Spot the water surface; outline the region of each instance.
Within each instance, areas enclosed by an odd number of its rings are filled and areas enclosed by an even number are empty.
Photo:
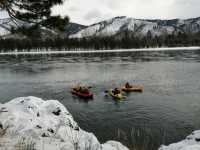
[[[151,150],[155,150],[162,144],[167,144],[181,140],[193,131],[200,128],[200,61],[200,51],[183,51],[145,52],[94,54],[53,55],[9,56],[0,56],[0,102],[3,103],[17,97],[26,96],[36,96],[45,99],[56,99],[66,106],[80,126],[85,130],[94,133],[102,143],[108,140],[117,140],[132,148],[133,146],[139,149]],[[133,93],[126,95],[127,99],[122,102],[115,102],[111,97],[106,97],[104,91],[113,87],[120,87],[127,81],[137,84],[141,84],[145,86],[144,93]],[[92,91],[94,92],[95,96],[93,101],[84,101],[70,95],[70,88],[77,83],[82,83],[93,87]]]

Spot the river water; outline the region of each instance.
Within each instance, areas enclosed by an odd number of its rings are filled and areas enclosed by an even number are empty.
[[[0,56],[0,102],[3,103],[17,97],[26,96],[34,96],[42,98],[46,100],[51,99],[56,99],[66,106],[82,129],[95,134],[102,143],[108,140],[117,140],[131,148],[137,148],[137,150],[156,150],[162,144],[169,144],[183,139],[194,130],[200,129],[200,51],[186,51],[170,51],[119,53],[83,54],[50,55]],[[126,100],[121,102],[116,102],[110,97],[105,96],[104,90],[121,86],[127,81],[136,84],[140,84],[144,85],[144,93],[132,93],[128,94]],[[86,85],[93,86],[92,91],[95,95],[94,100],[87,102],[71,95],[70,90],[73,84],[81,83]]]

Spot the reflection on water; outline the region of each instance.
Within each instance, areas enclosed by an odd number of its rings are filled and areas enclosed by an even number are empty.
[[[83,129],[95,133],[100,141],[112,140],[118,140],[131,147],[148,150],[155,150],[162,144],[167,144],[181,140],[192,131],[200,128],[200,102],[199,98],[200,82],[200,64],[199,66],[200,55],[200,51],[172,51],[166,52],[142,52],[126,53],[98,54],[64,55],[22,56],[18,56],[0,57],[0,102],[5,102],[13,98],[21,96],[37,96],[46,99],[57,99],[66,106]],[[118,103],[111,98],[105,96],[104,91],[110,88],[120,86],[127,81],[138,84],[143,84],[145,88],[144,93],[133,93],[128,95],[125,101]],[[77,83],[81,83],[92,86],[95,96],[93,101],[84,101],[75,97],[71,96],[70,91],[71,86]]]

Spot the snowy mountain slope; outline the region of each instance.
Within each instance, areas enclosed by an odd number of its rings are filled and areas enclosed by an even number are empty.
[[[82,25],[75,23],[68,23],[70,24],[66,25],[65,30],[65,32],[67,36],[78,32],[81,30],[85,29],[87,26]]]
[[[28,27],[32,25],[25,22],[17,20],[19,21],[12,21],[12,19],[8,18],[4,18],[6,19],[0,19],[0,38],[5,38],[3,39],[9,38],[22,39],[26,38],[25,36],[21,34],[19,35],[15,34],[11,34],[12,29],[16,29],[23,26]]]
[[[101,22],[94,24],[90,26],[86,26],[74,23],[69,23],[66,27],[64,32],[58,32],[55,30],[42,28],[40,32],[44,35],[43,38],[49,37],[53,38],[58,37],[58,36],[62,38],[65,37],[75,38],[94,37],[105,37],[112,36],[121,37],[125,35],[125,33],[128,33],[136,36],[141,37],[149,35],[154,36],[158,36],[172,34],[177,34],[178,32],[187,33],[193,33],[200,32],[200,18],[195,18],[183,20],[179,19],[167,20],[152,20],[136,19],[123,16],[124,17],[117,17]],[[5,36],[5,38],[17,38],[17,35],[13,36],[14,35],[8,35],[11,33],[11,29],[25,25],[25,27],[29,25],[19,21],[17,25],[10,20],[12,19],[1,19],[0,22],[0,37]]]
[[[16,27],[16,23],[15,25],[14,22],[10,21],[12,20],[8,18],[6,19],[0,19],[0,36],[6,35],[10,33],[12,27]]]
[[[91,133],[89,133],[81,129],[75,121],[74,121],[72,116],[62,104],[57,101],[53,100],[45,101],[39,98],[33,97],[20,97],[22,98],[17,98],[5,104],[0,104],[0,150],[17,149],[24,149],[47,150],[129,150],[124,146],[120,142],[110,141],[104,144],[100,144],[96,137]]]
[[[40,31],[42,35],[42,38],[58,36],[59,34],[61,37],[65,37],[80,31],[81,30],[87,27],[87,26],[82,25],[74,23],[70,23],[66,25],[65,30],[63,33],[61,33],[57,31],[52,29],[48,29],[44,27],[41,28]],[[12,28],[15,29],[19,27],[26,26],[31,26],[30,24],[19,21],[18,20],[15,24],[10,18],[5,18],[7,19],[0,19],[0,37],[7,38],[18,38],[16,34],[15,35],[11,35],[11,32]],[[22,36],[20,35],[19,35],[20,37]]]
[[[145,36],[149,33],[153,34],[151,35],[154,36],[158,35],[157,36],[169,34],[175,34],[179,32],[183,32],[187,33],[192,32],[192,33],[199,32],[200,30],[200,18],[189,19],[185,20],[176,19],[172,20],[147,20],[137,19],[125,17],[117,17],[95,24],[94,24],[74,34],[70,35],[70,38],[76,38],[91,37],[95,36],[99,37],[112,36],[122,33],[126,31],[130,32],[137,36]]]

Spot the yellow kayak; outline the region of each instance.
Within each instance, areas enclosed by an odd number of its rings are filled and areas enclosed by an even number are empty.
[[[122,91],[127,92],[143,92],[144,89],[143,86],[138,85],[134,85],[136,86],[131,86],[133,87],[129,88],[124,87],[126,86],[122,87]]]
[[[122,93],[122,92],[118,94],[114,94],[112,89],[110,90],[108,91],[110,92],[108,92],[110,96],[111,96],[116,99],[121,100],[125,98]]]

